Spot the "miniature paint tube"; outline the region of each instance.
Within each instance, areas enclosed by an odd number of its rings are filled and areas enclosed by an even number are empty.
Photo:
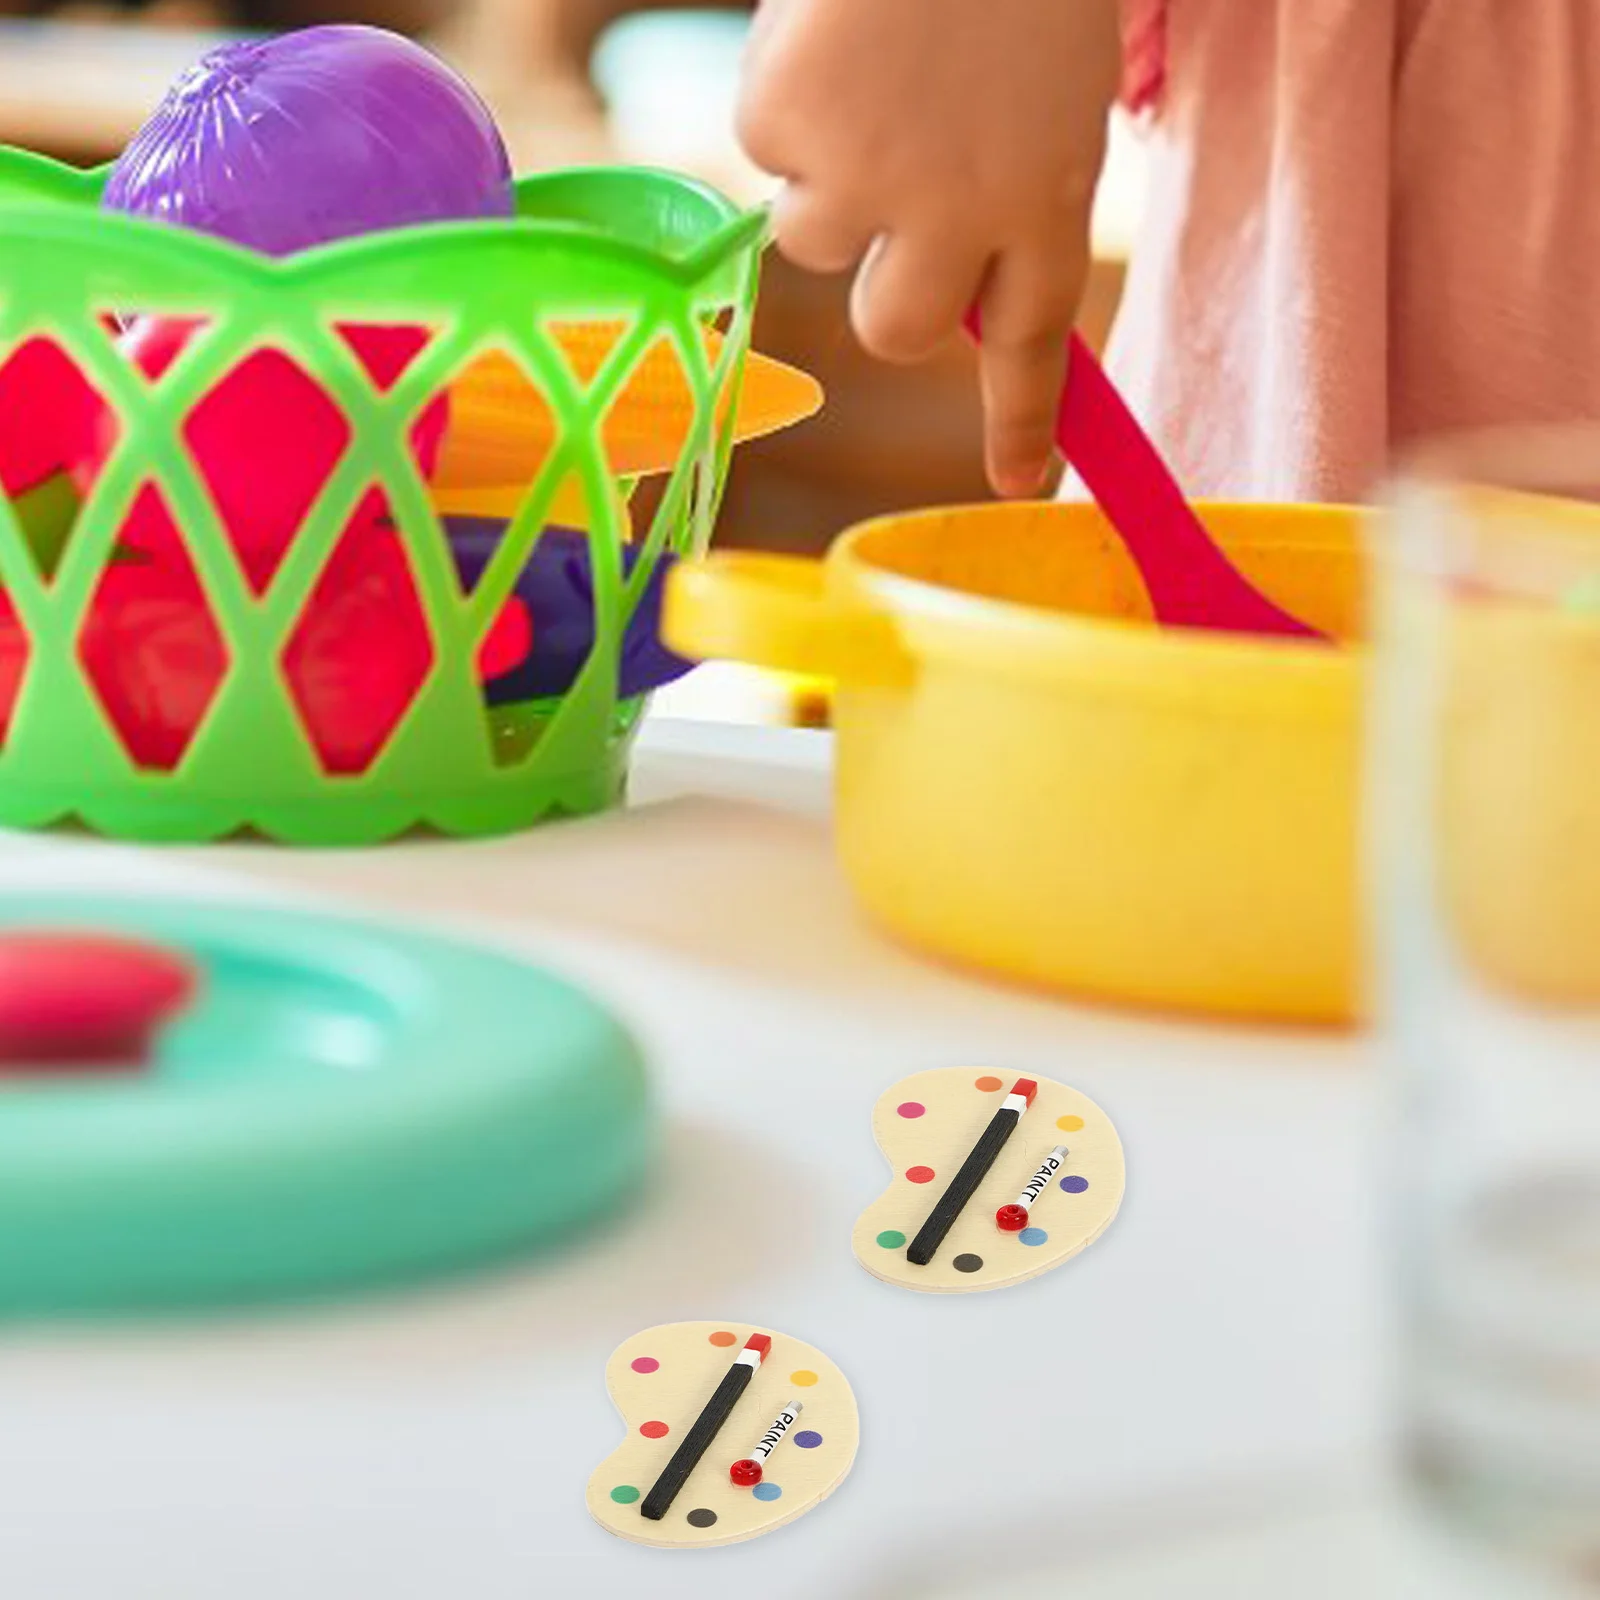
[[[803,1409],[803,1403],[798,1399],[790,1399],[765,1432],[747,1457],[735,1462],[730,1469],[730,1479],[736,1486],[752,1487],[762,1481],[765,1465],[772,1452],[788,1434]]]
[[[1027,1226],[1031,1209],[1052,1178],[1063,1166],[1068,1153],[1067,1147],[1058,1145],[1047,1156],[1035,1172],[1015,1203],[998,1208],[995,1221],[1002,1231],[1019,1232]]]

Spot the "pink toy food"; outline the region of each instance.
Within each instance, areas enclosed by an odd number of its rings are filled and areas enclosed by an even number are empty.
[[[0,933],[0,1073],[45,1067],[117,1068],[141,1064],[147,1059],[157,1030],[191,1003],[199,986],[194,965],[178,953],[140,942],[88,932],[15,930]]]
[[[13,500],[38,487],[81,455],[94,431],[96,413],[104,414],[104,408],[71,359],[54,342],[38,337],[23,342],[6,358],[0,356],[0,491]]]
[[[246,358],[193,409],[182,431],[252,588],[264,592],[349,443],[352,433],[337,405],[294,360],[276,349],[262,348]],[[201,328],[190,319],[138,318],[117,342],[146,378],[159,382]],[[422,330],[364,325],[340,330],[377,388],[387,390],[426,341]],[[172,548],[178,536],[163,503],[146,497],[128,519],[118,537],[124,546],[157,554]],[[111,414],[101,406],[95,414],[90,447],[73,472],[81,494],[89,494],[116,442],[117,430]],[[410,444],[424,477],[432,471],[447,422],[446,401],[431,403],[411,430]],[[382,515],[381,496],[374,489],[362,497],[350,522],[353,527],[375,524]]]
[[[283,651],[282,668],[299,717],[325,771],[350,775],[368,768],[397,728],[433,665],[434,651],[399,538],[393,531],[372,526],[350,529],[332,555]],[[81,662],[113,726],[136,764],[161,771],[176,768],[195,737],[229,669],[226,647],[191,565],[168,559],[118,561],[107,568],[94,596],[78,648]],[[529,653],[531,633],[526,607],[514,599],[500,612],[478,650],[478,673],[489,680],[514,670]],[[25,671],[27,641],[11,599],[0,591],[0,733],[9,716]],[[151,526],[164,514],[157,506],[142,510]]]

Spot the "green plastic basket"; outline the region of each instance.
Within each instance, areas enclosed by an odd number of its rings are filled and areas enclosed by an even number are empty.
[[[522,180],[516,220],[400,229],[275,262],[214,240],[99,211],[103,177],[0,148],[0,366],[30,339],[54,341],[117,414],[120,441],[58,551],[41,560],[58,507],[0,502],[0,579],[27,639],[27,663],[0,742],[0,825],[38,827],[73,818],[106,835],[145,840],[204,840],[251,830],[292,844],[368,844],[417,828],[480,836],[601,809],[619,800],[643,700],[619,697],[619,658],[626,625],[663,553],[697,554],[707,543],[731,457],[733,409],[748,347],[765,221],[678,176],[632,170],[578,170]],[[360,773],[326,772],[303,724],[281,662],[289,639],[358,499],[376,485],[388,496],[431,636],[433,665],[384,745]],[[139,765],[105,710],[80,657],[80,636],[135,494],[151,484],[166,498],[227,653],[227,671],[178,759],[162,771]],[[248,585],[182,430],[189,413],[243,358],[268,346],[286,353],[341,409],[351,437],[265,594]],[[479,584],[465,594],[409,444],[409,430],[430,401],[475,359],[495,350],[511,356],[551,411],[556,438]],[[475,671],[476,652],[545,527],[557,495],[577,488],[588,508],[596,646],[562,697],[489,708]],[[638,363],[665,338],[676,352],[694,402],[694,420],[648,528],[630,529],[626,489],[609,470],[600,428]],[[160,383],[148,383],[107,337],[104,318],[136,312],[205,318],[210,326]],[[348,324],[425,324],[432,340],[389,390],[380,392],[335,329]],[[619,324],[623,331],[589,384],[574,373],[551,329],[587,320]],[[625,579],[620,548],[635,533],[642,553]],[[713,323],[726,334],[712,361],[703,332]]]

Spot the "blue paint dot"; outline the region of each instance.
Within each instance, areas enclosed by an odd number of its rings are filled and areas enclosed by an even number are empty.
[[[1046,1231],[1037,1227],[1027,1227],[1019,1232],[1018,1237],[1021,1243],[1028,1246],[1040,1246],[1047,1241],[1048,1235]]]
[[[1089,1186],[1088,1181],[1080,1176],[1067,1176],[1060,1179],[1060,1188],[1065,1192],[1072,1194],[1080,1194],[1086,1191]]]
[[[780,1498],[782,1493],[781,1487],[769,1481],[764,1481],[754,1486],[752,1493],[756,1499],[766,1502],[774,1501]]]
[[[794,1435],[794,1442],[799,1448],[810,1449],[818,1447],[823,1441],[822,1434],[809,1430],[804,1430]]]

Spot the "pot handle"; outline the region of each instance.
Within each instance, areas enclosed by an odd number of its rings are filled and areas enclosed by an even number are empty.
[[[910,669],[891,620],[883,613],[843,602],[829,588],[824,563],[802,557],[748,552],[722,552],[674,567],[667,587],[661,628],[668,647],[690,658],[729,660],[795,674],[879,683],[904,679]]]

